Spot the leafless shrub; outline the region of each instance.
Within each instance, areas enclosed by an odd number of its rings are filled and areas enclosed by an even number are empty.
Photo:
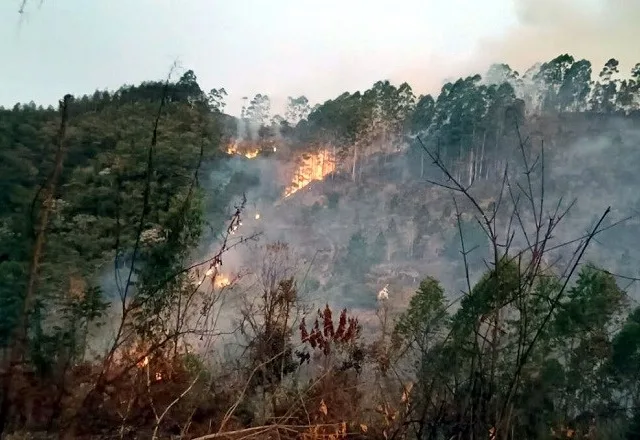
[[[459,233],[462,259],[464,264],[466,289],[462,296],[463,310],[471,310],[469,316],[458,316],[459,324],[454,323],[449,333],[424,352],[437,356],[438,350],[447,350],[447,342],[461,338],[469,331],[468,362],[463,369],[457,364],[453,352],[450,371],[453,388],[447,389],[447,377],[424,378],[420,398],[415,400],[407,416],[416,430],[416,435],[421,438],[429,431],[443,428],[453,436],[485,436],[489,430],[501,438],[510,438],[514,415],[514,399],[523,382],[523,375],[536,349],[540,336],[544,333],[567,291],[567,287],[594,237],[603,231],[625,220],[604,227],[604,222],[610,212],[609,208],[604,211],[592,229],[585,234],[567,242],[555,242],[554,232],[576,202],[563,204],[562,199],[551,204],[545,194],[544,144],[539,148],[539,155],[532,160],[529,153],[534,150],[527,139],[523,140],[516,124],[523,167],[523,179],[516,178],[505,168],[498,193],[491,204],[484,206],[473,192],[473,182],[467,185],[458,180],[441,159],[438,148],[430,149],[418,138],[418,142],[436,167],[442,172],[444,181],[428,181],[452,192]],[[475,250],[466,245],[462,227],[461,202],[470,207],[473,220],[482,229],[489,242],[488,257],[485,262],[488,273],[477,285],[472,285],[468,255]],[[542,281],[551,276],[557,277],[558,288],[547,297],[543,314],[533,309]],[[576,245],[566,266],[559,269],[553,255],[571,245]],[[506,378],[506,389],[495,389],[498,377]],[[512,325],[512,331],[503,330],[506,325]]]

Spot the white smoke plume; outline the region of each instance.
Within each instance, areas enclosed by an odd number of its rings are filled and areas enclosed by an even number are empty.
[[[637,42],[640,38],[640,2],[636,0],[511,0],[516,16],[516,23],[500,35],[480,40],[470,54],[463,56],[432,56],[428,59],[411,59],[391,71],[390,78],[396,81],[408,81],[418,93],[437,93],[442,85],[452,78],[483,72],[493,63],[506,63],[521,73],[538,62],[550,60],[563,53],[590,60],[593,65],[593,74],[597,75],[601,68],[609,58],[619,59],[621,76],[626,76],[634,65],[640,61],[640,53]]]
[[[640,58],[637,42],[640,38],[640,2],[632,0],[513,0],[519,24],[510,30],[508,34],[498,40],[488,40],[481,44],[481,54],[490,54],[493,59],[485,61],[494,62],[503,60],[522,70],[541,60],[549,60],[562,53],[568,53],[578,58],[584,58],[592,60],[595,72],[610,58],[617,58],[621,63],[621,71],[628,71]]]

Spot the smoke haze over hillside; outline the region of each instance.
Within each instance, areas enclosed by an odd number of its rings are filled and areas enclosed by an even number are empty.
[[[626,72],[637,61],[638,49],[635,43],[640,36],[638,25],[640,18],[640,3],[632,0],[514,0],[519,23],[517,27],[510,29],[504,37],[498,40],[486,40],[486,53],[498,60],[506,60],[522,69],[542,59],[549,59],[560,51],[570,53],[577,57],[581,57],[592,60],[595,66],[601,66],[611,57],[621,60],[622,70]]]
[[[385,1],[326,1],[314,6],[290,1],[221,3],[198,1],[178,5],[169,2],[123,1],[109,2],[108,8],[97,3],[74,0],[70,2],[30,2],[22,19],[16,14],[21,1],[4,1],[0,6],[2,51],[8,67],[1,75],[0,105],[11,106],[17,101],[33,100],[43,104],[53,104],[66,92],[84,93],[97,87],[114,89],[122,84],[163,77],[174,60],[195,71],[204,88],[225,87],[230,94],[227,109],[231,114],[239,114],[243,96],[265,93],[271,97],[275,112],[282,112],[287,96],[306,94],[312,103],[321,102],[348,90],[365,89],[377,80],[387,78],[399,82],[408,81],[417,93],[436,93],[445,79],[483,71],[493,62],[506,62],[521,71],[538,61],[566,52],[592,60],[596,71],[610,57],[618,57],[623,72],[636,62],[640,4],[634,0],[496,0],[481,2],[470,0],[427,2],[415,0],[402,0],[393,5]],[[41,36],[55,28],[58,38],[55,43]],[[136,32],[139,23],[147,23],[145,38]],[[72,60],[63,56],[70,51],[82,54]],[[49,67],[44,70],[36,66],[45,61]],[[125,63],[128,69],[117,69]]]
[[[541,440],[551,438],[626,440],[640,438],[640,29],[640,0],[275,0],[0,0],[0,282],[0,438],[151,438],[376,439]]]
[[[576,57],[592,60],[596,76],[601,66],[611,57],[620,60],[621,72],[626,74],[637,61],[639,54],[636,42],[640,37],[640,30],[637,24],[640,20],[640,3],[633,0],[510,0],[516,21],[501,31],[499,35],[479,38],[472,49],[462,56],[436,56],[424,62],[413,59],[406,60],[400,67],[396,67],[391,77],[395,81],[408,81],[415,89],[436,94],[445,79],[485,71],[491,63],[504,62],[521,73],[539,61],[553,58],[562,52],[571,53]]]

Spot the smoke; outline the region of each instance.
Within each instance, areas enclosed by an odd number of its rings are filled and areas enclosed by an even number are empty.
[[[395,308],[403,308],[422,279],[432,276],[439,280],[452,299],[466,289],[459,237],[450,192],[426,182],[410,171],[420,167],[410,150],[365,158],[357,182],[353,183],[348,169],[310,184],[288,198],[284,197],[286,186],[293,178],[297,154],[279,146],[277,154],[249,159],[239,155],[224,160],[209,175],[208,186],[225,188],[240,174],[251,176],[256,182],[246,191],[247,203],[241,226],[231,240],[260,234],[257,242],[252,241],[232,249],[223,255],[222,274],[231,279],[240,278],[238,284],[226,291],[217,323],[219,331],[232,333],[238,324],[241,299],[261,294],[260,273],[267,244],[279,241],[289,244],[292,256],[287,272],[295,276],[302,299],[312,310],[327,303],[334,309],[348,308],[361,317],[370,315],[380,289],[389,284],[389,303]],[[566,121],[567,130],[581,134],[568,136],[570,143],[558,134],[547,140],[545,205],[550,212],[561,196],[566,205],[574,198],[579,200],[554,233],[552,246],[575,239],[587,233],[608,205],[612,207],[612,213],[605,226],[628,216],[637,216],[640,205],[638,169],[640,162],[637,148],[640,143],[640,132],[630,120],[612,118],[598,124],[595,134],[586,133],[589,120]],[[637,263],[640,253],[634,246],[640,226],[632,221],[623,223],[597,236],[584,259],[626,276],[638,276]],[[466,214],[463,234],[468,249],[476,249],[468,257],[472,285],[486,270],[487,240],[473,218],[474,210],[462,197],[458,197],[459,206]],[[358,278],[359,259],[346,259],[353,234],[362,233],[370,251],[381,231],[388,241],[387,255],[369,266],[366,278]],[[499,184],[495,182],[479,182],[471,191],[484,207],[498,196]],[[203,260],[219,251],[219,240],[203,243],[198,260]],[[557,251],[566,257],[557,262],[560,270],[570,264],[570,257],[578,242]],[[238,345],[237,335],[220,336],[216,344],[232,347]],[[425,177],[438,181],[434,165],[426,164]],[[533,222],[530,215],[523,211],[522,215],[530,232]],[[514,246],[524,248],[527,242],[520,233]],[[513,178],[524,184],[522,173],[514,167]],[[505,215],[499,221],[498,232],[502,232],[509,216]],[[423,228],[422,242],[416,243],[419,222]],[[389,229],[393,220],[398,230],[395,240]],[[540,180],[534,180],[536,192]],[[337,199],[329,202],[331,194]]]
[[[542,60],[550,60],[563,53],[590,60],[593,64],[594,75],[598,74],[601,68],[609,58],[619,59],[621,76],[627,76],[630,70],[640,59],[637,43],[640,38],[640,2],[633,0],[511,0],[516,20],[506,31],[494,36],[481,38],[474,48],[463,54],[432,54],[426,57],[414,55],[405,59],[389,72],[389,77],[396,82],[409,82],[417,93],[437,93],[442,85],[453,78],[485,72],[492,63],[506,63],[521,73]]]
[[[562,53],[568,53],[577,58],[583,58],[593,61],[595,74],[609,58],[617,58],[621,63],[621,72],[627,72],[640,58],[636,43],[640,37],[640,2],[632,0],[513,0],[519,23],[500,38],[487,39],[481,42],[477,57],[471,64],[485,65],[495,62],[505,62],[522,71],[540,60],[549,60]]]
[[[617,220],[630,218],[621,224],[600,234],[588,255],[590,260],[624,276],[637,276],[640,257],[636,244],[640,211],[640,195],[637,190],[640,181],[636,172],[640,164],[638,149],[640,142],[640,131],[632,120],[612,119],[596,136],[584,136],[573,144],[564,146],[551,157],[550,170],[553,185],[568,199],[576,197],[578,201],[559,233],[567,236],[583,230],[610,206],[612,210],[611,215],[606,224],[610,224]]]
[[[564,53],[593,61],[595,75],[609,58],[614,57],[620,61],[621,74],[626,75],[634,64],[640,60],[636,42],[640,39],[640,2],[633,0],[500,0],[490,2],[481,8],[470,0],[450,2],[424,2],[406,1],[394,11],[383,11],[370,3],[340,7],[341,12],[332,17],[327,16],[332,8],[328,5],[317,7],[318,14],[331,21],[351,16],[354,23],[348,36],[334,37],[340,32],[334,30],[330,35],[324,30],[321,17],[309,17],[304,29],[299,30],[307,35],[310,46],[300,45],[285,59],[282,54],[292,50],[289,43],[282,44],[272,58],[279,61],[264,60],[264,73],[247,81],[241,93],[266,93],[271,97],[273,112],[282,113],[286,105],[286,96],[304,94],[313,102],[323,102],[347,91],[363,90],[378,80],[388,79],[396,83],[408,82],[416,93],[437,93],[446,81],[476,73],[484,73],[492,63],[506,63],[521,73],[539,61],[552,59]],[[229,111],[239,113],[240,99],[234,98],[229,104]],[[369,33],[370,27],[380,27],[375,36]],[[360,25],[359,21],[367,21],[371,26]],[[309,12],[295,11],[305,17]],[[466,14],[458,11],[464,6]],[[328,72],[320,76],[316,72]]]

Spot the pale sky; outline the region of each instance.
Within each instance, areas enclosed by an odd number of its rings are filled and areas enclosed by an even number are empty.
[[[321,102],[345,91],[365,90],[377,80],[408,81],[417,93],[437,91],[445,79],[485,69],[491,61],[507,62],[519,69],[567,51],[600,63],[607,57],[618,57],[624,67],[640,60],[639,45],[640,0],[209,0],[28,0],[25,15],[17,13],[22,0],[0,0],[0,106],[33,100],[42,105],[55,104],[66,92],[79,95],[106,88],[113,90],[124,84],[164,78],[177,59],[182,69],[193,69],[203,90],[224,86],[229,93],[226,110],[237,114],[243,97],[261,93],[271,95],[275,110],[279,112],[287,96],[306,95],[312,103]]]

